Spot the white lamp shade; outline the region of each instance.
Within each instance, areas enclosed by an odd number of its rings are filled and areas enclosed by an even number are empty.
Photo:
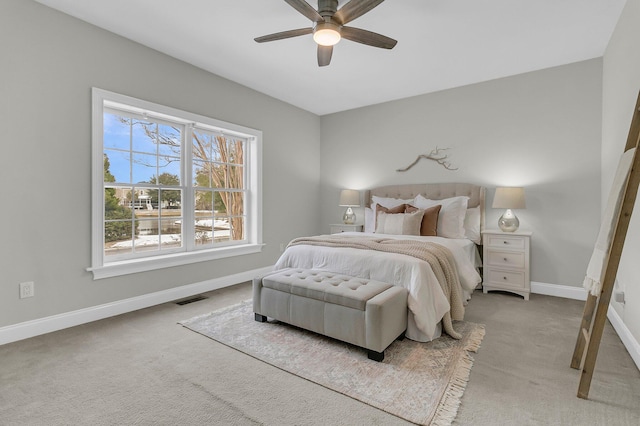
[[[355,190],[343,189],[340,194],[339,206],[344,207],[360,207],[360,195],[359,191]]]
[[[498,187],[496,190],[492,206],[492,208],[517,209],[525,209],[525,203],[524,188],[520,187]]]

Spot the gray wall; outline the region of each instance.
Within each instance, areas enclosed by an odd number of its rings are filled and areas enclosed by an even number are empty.
[[[361,189],[382,184],[434,182],[475,182],[488,187],[487,227],[495,228],[501,212],[490,208],[496,186],[525,186],[527,209],[517,212],[523,229],[532,230],[532,281],[573,286],[581,285],[598,230],[600,217],[600,161],[602,60],[596,59],[583,62],[329,115],[322,118],[321,183],[321,225],[326,233],[329,223],[339,222],[342,210],[337,206],[339,188]],[[450,162],[460,170],[449,171],[433,162],[423,160],[407,172],[399,173],[394,170],[408,165],[420,154],[427,154],[436,147],[449,148]],[[362,218],[362,209],[355,212]]]
[[[3,153],[0,157],[2,242],[0,293],[0,327],[229,275],[274,264],[279,254],[279,245],[296,236],[328,231],[328,224],[340,221],[342,209],[337,206],[339,188],[362,189],[380,184],[460,181],[477,182],[487,186],[489,207],[496,185],[525,185],[528,209],[518,212],[523,228],[532,230],[532,281],[579,287],[596,237],[600,215],[599,187],[606,187],[610,167],[608,152],[621,150],[618,134],[626,135],[631,106],[637,87],[627,91],[639,74],[638,55],[625,59],[626,50],[638,34],[631,22],[638,17],[637,4],[628,6],[605,58],[604,112],[602,94],[602,61],[598,59],[321,117],[316,116],[28,0],[3,0],[0,4],[0,110]],[[90,264],[90,90],[93,86],[263,130],[264,252],[252,255],[96,281],[85,270]],[[394,172],[436,147],[446,148],[457,171],[448,171],[431,162],[423,161],[407,173]],[[18,300],[18,282],[34,280],[37,297]],[[487,225],[494,226],[501,212],[487,208]],[[605,136],[602,154],[603,177],[601,183],[600,133]],[[639,275],[628,266],[629,276]]]
[[[0,258],[0,327],[242,272],[273,264],[280,253],[279,244],[299,235],[317,233],[319,186],[320,118],[314,115],[174,59],[29,0],[1,0],[0,9],[0,109],[2,152],[0,156],[2,251]],[[257,254],[95,281],[86,269],[90,264],[90,184],[91,144],[90,115],[92,86],[258,129],[263,131],[263,173],[264,251]],[[18,300],[18,283],[34,280],[36,297]],[[284,213],[293,206],[297,209],[295,216]],[[293,201],[289,194],[297,194]]]
[[[604,57],[603,72],[603,99],[602,170],[602,193],[603,207],[606,201],[619,158],[624,149],[634,108],[640,87],[640,23],[640,1],[628,1],[608,46]],[[636,341],[640,343],[640,262],[640,200],[636,202],[635,210],[632,216],[618,273],[618,285],[616,289],[626,292],[626,304],[612,303]]]

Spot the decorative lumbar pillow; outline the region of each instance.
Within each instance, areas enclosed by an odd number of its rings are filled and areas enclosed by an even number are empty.
[[[372,196],[372,204],[376,204],[386,208],[392,208],[404,204],[412,204],[415,199],[402,199],[382,197],[376,196]]]
[[[420,234],[422,236],[437,236],[437,228],[439,213],[441,209],[442,205],[438,205],[425,209],[421,225]],[[408,205],[407,206],[404,212],[409,213],[419,210],[418,208]]]
[[[383,212],[388,214],[392,214],[405,213],[405,208],[406,210],[407,204],[401,204],[390,208],[377,204],[375,205],[376,217],[379,213]]]
[[[412,213],[402,213],[392,214],[381,212],[377,215],[376,233],[399,235],[420,235],[420,230],[424,213],[424,210],[417,210]]]
[[[434,206],[440,204],[442,207],[440,211],[437,227],[437,235],[442,237],[451,238],[465,238],[464,221],[466,213],[469,197],[465,196],[460,196],[439,200],[431,200],[426,198],[421,195],[417,195],[412,205],[420,209],[426,209]]]

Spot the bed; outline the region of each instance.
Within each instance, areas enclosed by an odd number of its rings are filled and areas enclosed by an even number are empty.
[[[478,246],[481,242],[480,234],[484,227],[484,201],[485,189],[478,185],[462,183],[445,183],[441,184],[420,184],[385,186],[365,190],[364,233],[347,232],[340,234],[341,237],[357,239],[368,238],[390,242],[394,240],[434,243],[449,249],[456,267],[460,292],[465,302],[482,280],[477,268],[481,265]],[[335,247],[302,243],[289,245],[275,265],[275,270],[287,268],[319,269],[352,276],[377,280],[406,288],[408,292],[408,324],[406,337],[418,341],[431,341],[442,334],[442,322],[453,310],[450,301],[430,264],[422,259],[404,254],[347,247]],[[408,228],[414,234],[416,219],[412,216],[422,214],[419,235],[406,235]],[[427,210],[432,220],[434,216],[432,210],[436,210],[437,226],[431,222],[427,224]],[[429,232],[423,232],[426,225],[430,227]]]

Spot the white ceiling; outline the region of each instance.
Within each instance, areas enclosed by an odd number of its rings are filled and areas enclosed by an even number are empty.
[[[399,41],[393,50],[380,49],[344,40],[335,46],[331,65],[321,68],[317,65],[315,44],[310,35],[260,44],[253,41],[255,37],[281,31],[312,26],[311,22],[282,0],[35,0],[41,3],[231,80],[314,113],[321,115],[589,59],[602,56],[626,0],[388,0],[348,25],[380,33]],[[308,0],[313,7],[318,6],[314,0]]]

